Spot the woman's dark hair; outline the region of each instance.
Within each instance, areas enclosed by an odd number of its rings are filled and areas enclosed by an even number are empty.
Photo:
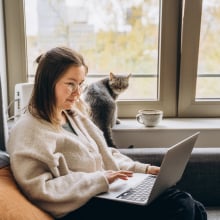
[[[41,55],[36,59],[38,66],[36,72],[34,85],[32,95],[28,107],[29,112],[34,116],[38,118],[41,118],[45,120],[54,124],[58,123],[56,116],[55,108],[56,104],[55,90],[55,86],[57,82],[65,73],[68,68],[72,66],[80,67],[84,65],[86,73],[88,72],[88,68],[84,61],[83,57],[78,53],[70,48],[62,47],[56,47]]]

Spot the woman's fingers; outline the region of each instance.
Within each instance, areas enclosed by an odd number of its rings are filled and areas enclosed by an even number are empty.
[[[110,183],[114,182],[117,179],[121,179],[126,180],[133,175],[133,172],[131,171],[121,170],[119,171],[108,171],[106,172],[106,176],[109,182]]]
[[[125,180],[129,178],[127,177],[131,177],[133,174],[133,172],[128,171],[130,172],[124,171],[117,171],[113,174],[116,179],[118,178],[122,179],[126,179]]]

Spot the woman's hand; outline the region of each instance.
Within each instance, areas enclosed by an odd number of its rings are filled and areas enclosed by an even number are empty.
[[[132,171],[121,170],[117,171],[115,171],[109,170],[105,172],[105,175],[109,183],[110,184],[114,182],[114,181],[118,179],[126,180],[129,178],[127,177],[132,177],[133,173]]]
[[[146,173],[149,174],[157,175],[160,171],[160,167],[156,166],[151,166],[149,165],[147,170]]]

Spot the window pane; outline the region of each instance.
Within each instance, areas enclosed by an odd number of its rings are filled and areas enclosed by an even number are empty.
[[[109,74],[109,72],[126,74],[132,73],[129,89],[120,96],[121,99],[137,100],[139,99],[158,100],[158,88],[159,76],[157,67],[158,63],[159,9],[159,0],[86,0],[82,1],[64,0],[25,0],[26,26],[29,81],[32,81],[35,71],[34,59],[42,52],[52,47],[62,45],[71,47],[83,54],[89,66],[89,73],[88,78],[92,81]]]
[[[199,53],[198,70],[197,78],[196,95],[196,99],[213,99],[220,98],[220,67],[219,63],[220,57],[220,49],[219,51],[220,39],[219,37],[220,33],[220,25],[219,27],[220,19],[220,2],[217,0],[203,0],[203,5],[201,26],[200,43]]]

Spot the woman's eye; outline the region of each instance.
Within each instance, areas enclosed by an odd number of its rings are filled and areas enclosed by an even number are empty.
[[[70,82],[66,82],[68,83],[64,83],[69,87],[67,88],[71,89],[71,91],[76,89],[77,85],[76,83]]]
[[[75,83],[69,82],[70,83],[65,83],[70,87],[75,87],[77,85]]]
[[[76,85],[73,83],[68,83],[69,86],[74,87]]]

